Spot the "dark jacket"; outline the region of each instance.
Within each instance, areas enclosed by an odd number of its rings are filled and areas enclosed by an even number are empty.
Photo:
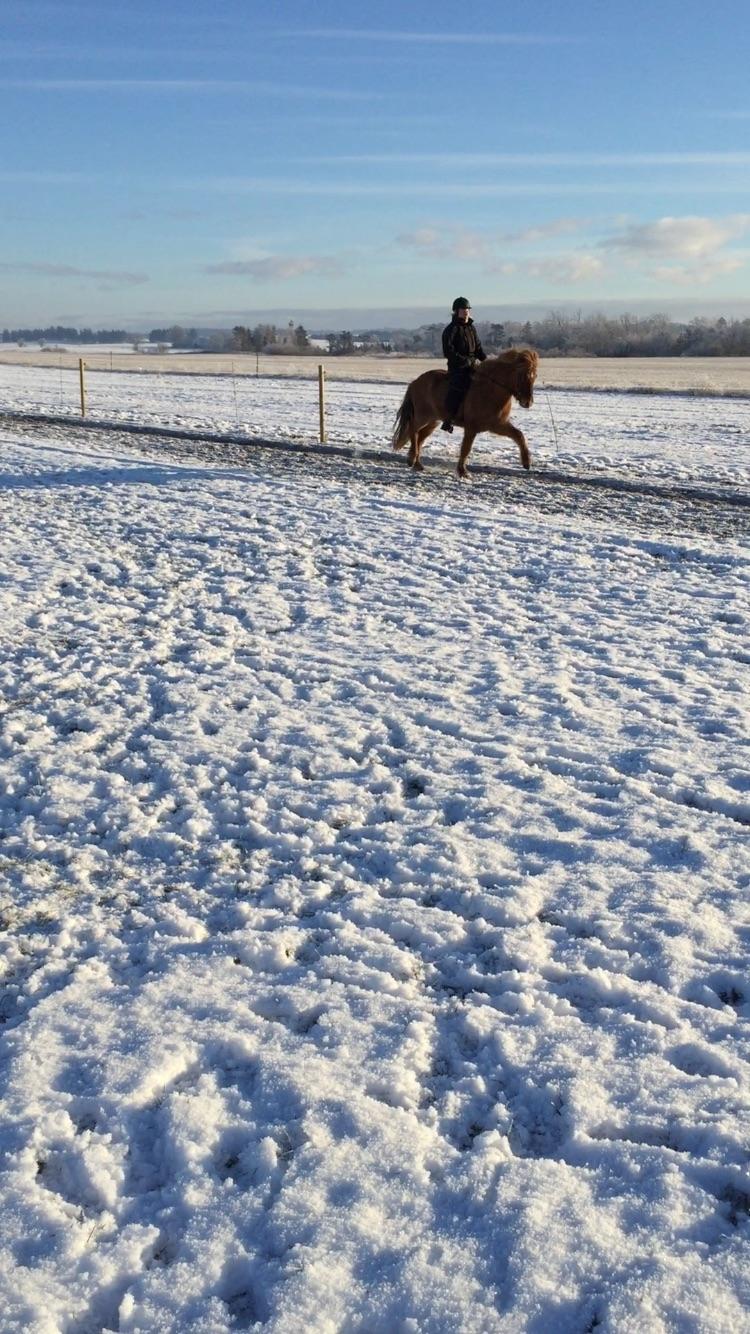
[[[471,370],[475,361],[484,361],[486,357],[471,317],[465,324],[454,317],[450,324],[443,331],[442,338],[443,354],[447,359],[449,372]]]

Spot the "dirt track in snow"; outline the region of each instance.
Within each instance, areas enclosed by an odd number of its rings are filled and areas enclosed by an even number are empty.
[[[547,469],[524,474],[520,469],[475,467],[470,483],[459,483],[451,466],[434,459],[419,476],[410,473],[403,454],[358,455],[354,452],[281,445],[277,442],[193,439],[147,430],[107,428],[7,417],[2,420],[2,431],[12,437],[100,445],[108,450],[119,447],[153,456],[157,448],[165,461],[197,461],[213,470],[218,467],[258,469],[281,477],[304,470],[321,482],[327,475],[339,482],[343,471],[354,485],[369,484],[399,489],[407,502],[415,488],[428,489],[437,503],[448,503],[451,495],[468,486],[479,510],[500,505],[529,513],[530,521],[541,515],[631,526],[642,534],[651,532],[656,540],[699,534],[720,539],[746,540],[750,535],[750,491],[727,486],[662,486],[649,482],[633,482],[614,476]]]

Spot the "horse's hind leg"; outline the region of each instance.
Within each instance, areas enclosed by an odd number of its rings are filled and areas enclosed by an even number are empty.
[[[429,423],[420,429],[412,439],[412,445],[409,452],[407,460],[410,467],[417,471],[423,470],[424,466],[421,462],[421,451],[423,443],[434,431],[438,423],[435,421]]]
[[[525,470],[530,470],[530,456],[526,440],[524,434],[509,421],[493,429],[493,434],[500,436],[505,436],[511,438],[518,445],[522,465]]]
[[[460,479],[466,479],[468,475],[467,461],[473,445],[477,432],[465,426],[459,459],[457,465],[457,474]]]
[[[415,465],[415,460],[418,456],[418,448],[419,432],[413,427],[410,432],[410,447],[407,456],[407,465],[412,469]]]

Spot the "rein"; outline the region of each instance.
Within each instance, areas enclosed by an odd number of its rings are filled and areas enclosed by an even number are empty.
[[[510,387],[502,380],[488,373],[484,370],[482,370],[482,378],[500,386],[510,391]],[[480,363],[480,365],[484,365],[487,363]]]
[[[482,378],[504,389],[508,392],[512,394],[513,390],[504,380],[500,379],[484,370],[481,371]],[[511,363],[505,363],[509,371],[511,370]],[[486,366],[486,361],[480,364],[481,367]],[[532,382],[532,392],[534,387]]]

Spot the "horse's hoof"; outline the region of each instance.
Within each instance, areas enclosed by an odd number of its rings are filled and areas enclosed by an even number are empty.
[[[417,461],[411,465],[412,471],[416,472],[420,472],[424,471],[424,466],[421,462]]]

